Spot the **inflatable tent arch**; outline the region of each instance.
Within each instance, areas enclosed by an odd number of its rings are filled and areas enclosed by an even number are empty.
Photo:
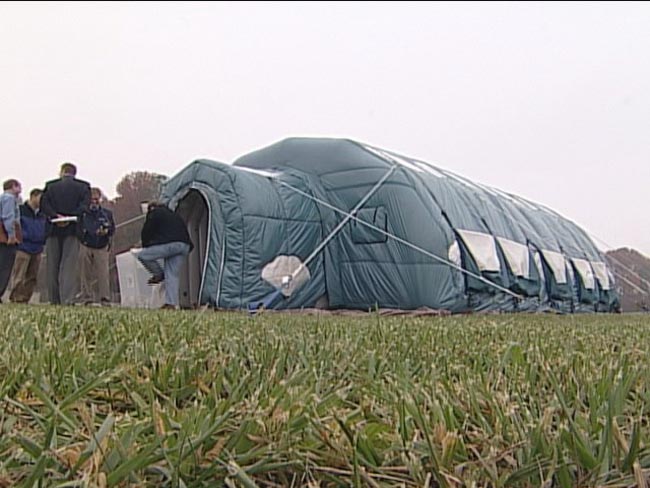
[[[455,312],[488,310],[501,311],[534,311],[550,309],[565,312],[610,311],[617,302],[612,276],[600,251],[581,228],[546,207],[496,189],[481,185],[431,164],[354,141],[335,139],[291,138],[241,157],[232,165],[206,160],[196,160],[167,182],[162,198],[185,218],[195,246],[182,277],[182,305],[208,304],[219,308],[244,309],[258,303],[274,308],[327,307],[357,309],[380,307],[415,309],[423,306]]]
[[[196,308],[200,303],[200,298],[202,282],[206,260],[206,254],[209,248],[209,240],[208,223],[211,216],[208,205],[208,199],[200,189],[189,189],[185,195],[179,200],[176,206],[176,211],[187,224],[189,234],[192,241],[195,245],[188,258],[186,263],[181,272],[180,287],[180,305],[185,308]]]

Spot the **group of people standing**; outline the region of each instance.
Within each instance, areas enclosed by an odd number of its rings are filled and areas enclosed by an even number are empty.
[[[115,228],[112,212],[102,206],[102,191],[98,188],[91,188],[90,184],[76,178],[77,168],[71,162],[61,165],[60,178],[47,182],[43,190],[32,189],[26,202],[20,205],[22,189],[19,180],[11,179],[3,182],[3,192],[0,198],[0,300],[11,283],[10,302],[28,303],[36,286],[41,257],[44,250],[46,255],[47,288],[50,304],[110,304],[109,265],[110,244]]]
[[[46,254],[47,289],[50,303],[66,305],[81,304],[110,304],[109,255],[111,240],[116,228],[111,210],[102,207],[102,191],[98,188],[93,188],[86,182],[76,178],[77,168],[71,162],[61,165],[60,178],[47,182],[43,190],[33,188],[26,203],[20,205],[21,186],[19,181],[12,179],[3,182],[4,193],[0,196],[0,301],[11,282],[10,302],[28,303],[35,289],[42,252]],[[179,279],[182,265],[193,247],[185,223],[180,216],[161,203],[150,201],[141,235],[142,248],[137,254],[138,261],[151,273],[150,286],[166,282],[164,309],[177,309],[179,305]]]

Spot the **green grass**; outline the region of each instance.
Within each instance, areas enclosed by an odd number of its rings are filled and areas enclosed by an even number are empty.
[[[650,321],[647,316],[537,316],[496,315],[441,318],[358,318],[263,315],[253,318],[240,314],[2,306],[0,322],[0,486],[389,486],[644,486],[650,470],[648,409],[650,404]]]

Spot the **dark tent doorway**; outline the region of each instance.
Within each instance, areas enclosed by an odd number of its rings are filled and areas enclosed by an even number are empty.
[[[209,211],[208,204],[199,190],[190,190],[179,202],[176,211],[187,224],[189,234],[194,247],[181,271],[180,282],[180,307],[185,308],[196,308],[200,303],[200,296],[203,280],[204,267],[207,255]]]

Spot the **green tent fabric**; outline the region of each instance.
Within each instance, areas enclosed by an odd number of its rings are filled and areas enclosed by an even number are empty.
[[[183,288],[186,305],[207,304],[220,308],[244,309],[261,301],[273,308],[327,307],[365,310],[377,307],[408,309],[427,307],[455,312],[478,311],[537,311],[550,309],[565,312],[611,311],[617,301],[612,278],[603,255],[582,229],[544,206],[471,181],[434,165],[355,141],[340,139],[291,138],[241,157],[231,165],[205,160],[194,161],[166,184],[163,198],[187,220],[194,240],[200,241],[190,258]],[[279,258],[305,262],[309,278],[289,294],[280,294],[278,285],[262,277]],[[362,202],[354,216],[348,213]]]

